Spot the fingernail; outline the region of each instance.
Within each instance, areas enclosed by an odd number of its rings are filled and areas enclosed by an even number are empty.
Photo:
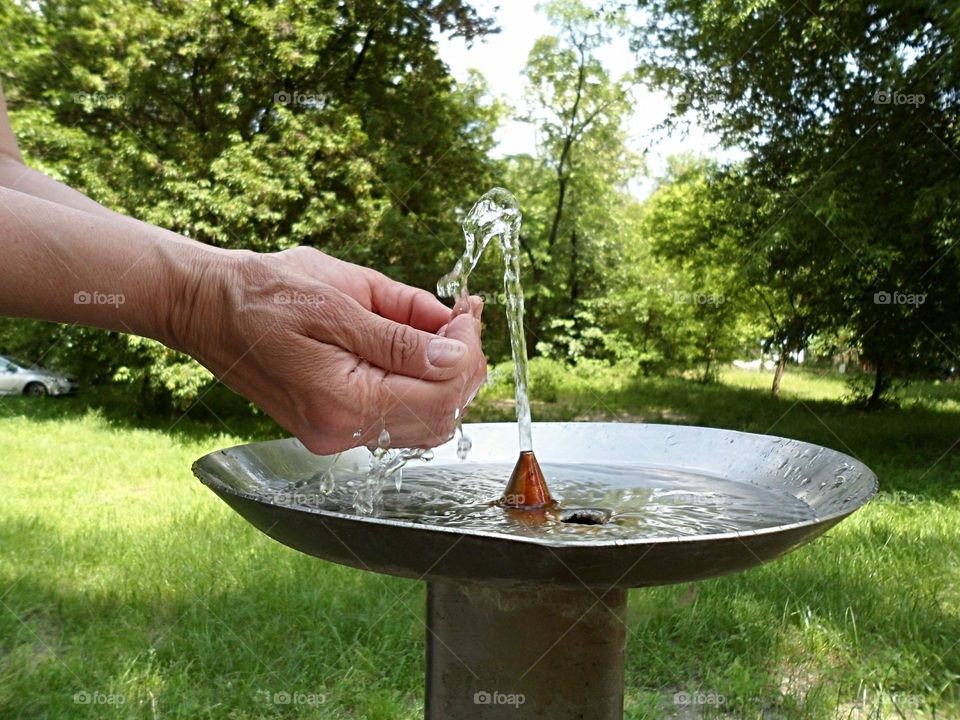
[[[465,344],[456,340],[445,338],[436,338],[431,340],[428,346],[428,359],[431,365],[444,368],[451,367],[457,364],[464,356],[467,349]]]

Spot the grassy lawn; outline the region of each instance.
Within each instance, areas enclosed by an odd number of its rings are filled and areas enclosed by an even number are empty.
[[[191,477],[189,466],[197,456],[225,445],[278,434],[267,420],[233,420],[228,401],[182,419],[147,416],[112,393],[55,401],[0,397],[0,718],[416,718],[422,715],[424,588],[419,583],[342,568],[298,554],[261,535]],[[768,396],[769,374],[730,371],[717,386],[675,379],[634,380],[612,371],[585,368],[569,371],[538,362],[533,371],[535,419],[615,419],[709,425],[799,438],[856,455],[879,474],[882,492],[877,500],[816,542],[775,563],[733,576],[687,586],[632,591],[627,672],[627,717],[852,718],[960,718],[960,387],[924,384],[901,390],[899,406],[868,415],[838,401],[847,389],[841,379],[788,370],[779,402]],[[470,420],[511,419],[510,387],[501,373],[471,411]],[[692,710],[672,703],[675,692],[700,692],[707,703]]]

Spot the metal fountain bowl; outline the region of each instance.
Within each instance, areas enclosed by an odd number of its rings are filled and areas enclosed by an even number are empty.
[[[638,587],[697,580],[742,570],[776,558],[815,538],[866,503],[876,493],[877,478],[864,464],[844,454],[804,442],[755,434],[703,427],[618,423],[538,423],[534,425],[536,452],[544,463],[606,462],[641,463],[646,467],[675,468],[788,492],[809,505],[816,519],[741,532],[692,536],[571,541],[543,535],[451,528],[388,518],[360,516],[347,507],[344,512],[312,507],[273,504],[264,498],[328,468],[333,458],[313,455],[296,439],[252,443],[211,453],[194,463],[193,472],[236,511],[267,535],[292,548],[334,562],[376,572],[429,581],[442,579],[531,584]],[[517,456],[516,425],[511,423],[465,424],[464,429],[474,446],[467,461],[458,460],[454,440],[437,448],[430,467],[462,467],[476,462],[513,464]],[[364,466],[369,453],[362,447],[342,454],[340,466],[355,461]],[[836,482],[835,471],[840,466],[847,468],[844,482]],[[785,477],[784,459],[791,462]]]
[[[788,493],[808,504],[814,519],[748,531],[696,536],[562,540],[531,527],[524,533],[446,527],[295,504],[270,502],[299,481],[306,481],[329,467],[334,458],[315,456],[293,439],[248,444],[212,453],[195,462],[194,473],[249,522],[274,539],[310,555],[357,568],[427,581],[425,719],[430,720],[623,720],[628,588],[698,580],[741,570],[769,561],[815,538],[867,502],[877,490],[876,476],[859,461],[840,453],[803,442],[747,433],[697,427],[614,423],[535,423],[535,450],[543,463],[627,463],[647,468],[676,469]],[[455,441],[437,448],[432,467],[457,469],[476,463],[502,463],[511,467],[518,455],[515,423],[466,425],[474,449],[465,463],[457,458]],[[368,453],[363,447],[344,454],[337,465],[365,467]]]

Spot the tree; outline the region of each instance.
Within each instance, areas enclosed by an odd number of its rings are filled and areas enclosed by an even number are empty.
[[[674,93],[676,118],[692,110],[731,145],[741,145],[752,153],[746,167],[750,180],[772,225],[746,241],[771,272],[780,274],[787,302],[803,301],[795,316],[803,320],[801,329],[783,332],[794,336],[851,328],[864,358],[872,363],[876,375],[868,404],[877,405],[892,378],[921,374],[954,362],[960,331],[960,301],[953,291],[960,280],[958,233],[960,135],[956,121],[960,92],[959,67],[952,59],[960,31],[960,18],[951,2],[838,2],[824,0],[785,7],[773,2],[745,4],[739,0],[642,0],[648,21],[637,30],[634,44],[642,56],[640,76]]]
[[[763,323],[749,320],[758,316],[758,303],[740,266],[731,260],[742,244],[741,208],[734,198],[721,191],[723,174],[715,163],[689,156],[669,157],[667,172],[654,192],[643,205],[642,234],[649,248],[647,259],[629,263],[628,268],[651,262],[649,255],[667,262],[666,298],[670,321],[661,328],[662,337],[672,349],[672,362],[681,366],[699,365],[703,382],[715,379],[721,363],[728,361],[748,345],[755,347],[764,330]],[[644,282],[628,275],[628,284],[638,285]]]
[[[623,122],[630,109],[629,81],[612,79],[595,54],[623,22],[619,14],[602,14],[575,0],[558,0],[547,5],[546,12],[558,33],[537,39],[526,64],[527,106],[523,119],[537,126],[539,140],[537,158],[512,158],[510,177],[515,181],[528,219],[522,238],[533,284],[527,306],[528,347],[536,347],[538,339],[549,343],[548,318],[555,323],[573,323],[577,332],[584,329],[577,318],[587,318],[584,305],[603,295],[617,241],[617,219],[630,201],[626,186],[640,169],[640,161],[628,148]]]
[[[112,208],[217,246],[272,251],[300,244],[312,245],[348,260],[372,264],[400,280],[430,288],[459,243],[454,210],[489,186],[494,111],[480,105],[481,86],[457,87],[437,54],[432,27],[474,38],[493,29],[461,0],[412,0],[382,4],[372,0],[274,3],[263,0],[159,0],[151,4],[126,0],[43,0],[0,5],[0,65],[14,126],[29,162]],[[55,345],[52,357],[75,367],[95,348],[96,366],[87,369],[101,377],[140,382],[146,390],[167,391],[187,403],[210,378],[197,364],[152,342],[75,327],[71,342]],[[7,323],[0,336],[22,353],[38,355],[49,349],[46,327]]]

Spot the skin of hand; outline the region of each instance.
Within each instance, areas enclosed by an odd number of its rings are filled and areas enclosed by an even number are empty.
[[[230,261],[197,286],[192,307],[176,333],[181,345],[233,389],[254,401],[317,454],[328,454],[361,444],[374,445],[382,429],[388,429],[393,447],[432,447],[452,438],[456,421],[486,378],[486,364],[480,343],[481,300],[471,297],[471,311],[451,319],[451,310],[429,293],[398,283],[375,271],[348,263],[303,246],[274,254],[246,254]]]
[[[217,249],[110,211],[79,193],[23,165],[6,113],[0,88],[0,257],[0,314],[82,324],[148,336],[195,357],[227,385],[256,403],[315,453],[332,453],[362,444],[373,445],[384,426],[391,434],[392,446],[431,447],[452,437],[455,421],[484,380],[486,367],[480,343],[480,300],[471,297],[471,313],[451,318],[451,311],[430,293],[398,283],[375,271],[347,263],[306,247],[267,254]],[[125,298],[121,304],[77,303],[76,294],[104,291]]]

